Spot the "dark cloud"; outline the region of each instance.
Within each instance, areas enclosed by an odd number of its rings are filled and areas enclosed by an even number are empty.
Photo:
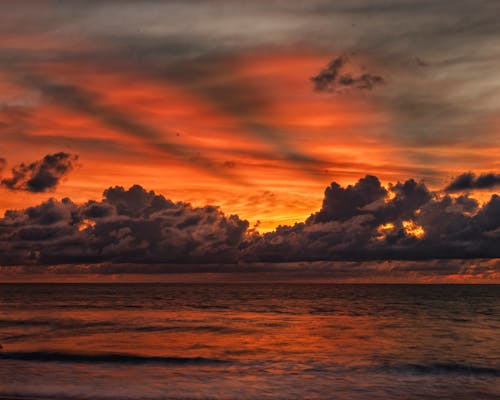
[[[387,189],[383,188],[376,177],[368,176],[345,188],[333,182],[325,193],[322,209],[303,222],[290,226],[280,226],[275,231],[254,237],[244,250],[243,259],[265,262],[288,262],[297,261],[399,259],[412,260],[452,258],[500,258],[500,198],[495,194],[481,209],[475,200],[466,196],[455,198],[440,196],[428,190],[426,186],[411,179],[391,186]]]
[[[361,209],[365,206],[374,202],[379,199],[383,198],[387,195],[387,191],[381,185],[377,177],[368,175],[361,179],[354,185],[343,188],[334,181],[325,191],[324,198],[321,210],[317,213],[312,215],[307,221],[309,223],[321,223],[335,220],[344,221],[349,219],[359,214]]]
[[[137,263],[165,262],[172,263],[191,263],[234,262],[238,257],[239,248],[249,224],[233,215],[227,217],[216,207],[195,208],[186,203],[174,203],[162,196],[145,190],[138,185],[126,190],[121,187],[113,187],[106,190],[102,201],[90,201],[82,205],[77,205],[67,198],[60,201],[52,199],[37,206],[17,211],[7,211],[0,221],[0,265],[41,265],[90,262]]]
[[[500,258],[500,197],[495,195],[483,206],[468,196],[441,196],[429,190],[423,183],[410,179],[384,188],[376,177],[368,175],[353,185],[343,187],[334,182],[326,190],[322,208],[305,221],[291,226],[280,226],[273,232],[259,234],[236,215],[226,216],[218,208],[210,206],[196,208],[184,202],[176,203],[136,185],[127,190],[121,187],[113,187],[106,190],[102,201],[92,201],[79,205],[68,199],[58,201],[51,199],[38,206],[16,211],[7,211],[0,221],[0,265],[42,265],[107,263],[107,265],[122,264],[213,264],[269,262],[372,260],[407,260]],[[161,272],[161,266],[153,270]]]
[[[314,89],[319,92],[325,91],[332,92],[343,92],[350,89],[371,90],[376,86],[384,83],[384,80],[381,76],[368,73],[364,73],[357,75],[353,75],[352,73],[343,71],[348,63],[348,58],[343,55],[332,60],[327,67],[321,70],[319,74],[310,78],[314,86]]]
[[[431,282],[456,281],[457,277],[481,281],[498,279],[500,272],[500,259],[435,259],[422,261],[404,260],[340,261],[330,261],[274,263],[250,263],[226,264],[218,263],[196,264],[157,263],[145,264],[123,263],[118,264],[109,262],[86,264],[63,264],[47,266],[40,275],[39,266],[5,266],[0,268],[3,279],[18,280],[31,279],[45,275],[52,280],[58,275],[80,275],[99,274],[99,280],[106,280],[106,275],[112,275],[113,281],[120,279],[119,275],[134,274],[141,274],[141,280],[157,282],[165,280],[195,282],[251,282],[316,281],[323,282],[327,281],[380,282],[397,282],[420,281]],[[125,280],[126,276],[121,277]]]
[[[315,90],[320,91],[330,90],[332,86],[337,80],[339,76],[341,68],[345,65],[346,61],[345,56],[341,56],[334,59],[329,63],[327,67],[320,71],[318,75],[311,77],[311,81],[313,82]]]
[[[359,89],[366,89],[370,90],[376,85],[384,83],[384,79],[381,76],[369,74],[362,74],[354,78],[351,74],[344,74],[339,78],[339,83],[344,86],[352,86]]]
[[[78,157],[64,152],[60,152],[51,155],[47,155],[41,160],[26,164],[22,163],[12,168],[11,173],[11,177],[7,178],[3,178],[0,182],[1,186],[5,187],[11,190],[22,190],[32,192],[43,192],[50,191],[56,188],[59,183],[73,168],[74,164]],[[5,160],[0,158],[0,173],[5,165]]]
[[[469,173],[464,173],[456,177],[445,189],[445,191],[450,192],[457,192],[470,190],[483,189],[491,189],[499,185],[500,185],[500,174],[491,173],[483,174],[478,176],[471,172],[467,172]]]

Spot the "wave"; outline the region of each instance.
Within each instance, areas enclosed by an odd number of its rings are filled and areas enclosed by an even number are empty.
[[[497,368],[456,363],[433,363],[429,364],[411,364],[391,365],[387,365],[377,368],[378,371],[397,373],[411,373],[421,375],[444,375],[448,374],[469,375],[492,376],[496,377],[500,376],[500,369]]]
[[[51,352],[38,351],[36,352],[0,352],[0,360],[13,360],[24,361],[47,362],[87,363],[107,363],[130,364],[212,364],[229,363],[229,360],[225,360],[200,357],[175,357],[153,356],[145,356],[130,354],[117,353],[95,354],[83,354],[73,353]]]

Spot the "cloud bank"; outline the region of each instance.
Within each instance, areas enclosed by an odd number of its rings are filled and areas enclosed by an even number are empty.
[[[457,192],[471,190],[492,189],[495,187],[500,185],[500,174],[491,173],[483,174],[476,176],[473,172],[469,172],[460,175],[455,178],[445,189],[445,191],[450,192]]]
[[[52,265],[85,263],[138,264],[170,263],[181,264],[207,264],[212,263],[325,261],[402,260],[500,258],[500,197],[495,194],[483,206],[466,194],[455,197],[439,195],[413,179],[383,187],[377,177],[368,175],[354,184],[344,187],[334,182],[326,188],[322,208],[303,222],[290,226],[279,226],[275,231],[261,235],[249,228],[249,223],[235,215],[226,216],[220,209],[210,206],[198,208],[182,202],[175,203],[160,195],[136,185],[127,190],[121,187],[113,187],[106,190],[101,201],[90,201],[84,204],[76,204],[67,198],[58,201],[51,199],[37,206],[15,211],[7,211],[0,221],[0,265]]]
[[[412,179],[384,188],[375,176],[368,176],[345,188],[333,182],[326,190],[322,208],[302,223],[278,227],[275,231],[256,238],[249,247],[245,257],[257,257],[259,261],[328,260],[356,260],[393,259],[412,260],[458,258],[494,258],[500,256],[500,196],[494,195],[481,207],[476,200],[464,195],[454,198],[448,195],[440,196],[428,190],[427,186]]]
[[[47,155],[41,160],[36,161],[29,164],[22,163],[12,168],[11,173],[11,177],[1,179],[0,185],[11,190],[16,190],[32,192],[46,192],[55,189],[59,183],[73,168],[75,162],[78,158],[77,156],[62,152]],[[0,159],[0,174],[6,165],[5,159]]]
[[[238,248],[248,227],[248,222],[240,220],[237,216],[225,216],[215,207],[194,208],[186,203],[174,203],[160,195],[148,192],[138,185],[126,190],[120,187],[113,187],[106,190],[102,202],[90,201],[79,206],[66,197],[60,201],[51,199],[37,206],[17,211],[7,211],[0,221],[0,265],[18,265],[75,263],[109,261],[120,263],[178,262],[182,263],[205,262],[234,262],[238,256]]]

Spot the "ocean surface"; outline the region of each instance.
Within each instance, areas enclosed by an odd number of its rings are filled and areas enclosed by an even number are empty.
[[[0,284],[0,398],[77,399],[369,399],[500,399],[500,285],[362,285],[340,284],[252,284]]]

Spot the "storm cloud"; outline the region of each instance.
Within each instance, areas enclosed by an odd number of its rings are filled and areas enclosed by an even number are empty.
[[[464,173],[456,177],[445,189],[445,191],[450,192],[456,192],[472,190],[483,189],[492,189],[495,187],[500,185],[500,174],[491,173],[483,174],[478,176],[471,172],[467,172],[469,173]]]
[[[28,164],[22,163],[13,167],[9,178],[3,178],[0,182],[1,186],[5,187],[11,190],[17,190],[33,192],[43,192],[50,191],[56,188],[59,183],[73,168],[74,164],[78,157],[64,152],[47,155],[43,159]],[[6,163],[4,159],[0,159],[0,174]]]
[[[235,215],[226,216],[219,208],[211,206],[197,208],[183,202],[175,203],[160,195],[136,185],[126,190],[121,187],[112,187],[104,191],[103,200],[77,204],[66,198],[59,201],[51,199],[37,206],[21,210],[7,211],[0,221],[0,265],[53,265],[90,263],[133,264],[188,264],[320,261],[410,260],[492,258],[500,258],[500,197],[495,194],[482,206],[474,199],[464,195],[455,198],[430,191],[423,183],[410,179],[384,188],[377,177],[368,175],[354,184],[344,187],[334,182],[326,189],[322,207],[303,222],[290,226],[280,226],[270,233],[260,234],[249,228],[249,223]]]
[[[121,187],[113,187],[106,190],[102,201],[90,201],[79,206],[66,197],[60,201],[51,199],[37,206],[17,211],[7,211],[0,221],[0,264],[7,265],[57,264],[108,261],[120,263],[178,262],[183,263],[224,261],[229,262],[237,260],[239,246],[248,227],[248,223],[233,215],[227,217],[216,207],[195,208],[186,203],[174,203],[162,196],[145,190],[138,185],[126,190]]]
[[[243,258],[263,262],[339,260],[361,260],[390,259],[411,260],[461,258],[500,258],[500,197],[496,194],[481,208],[475,199],[465,196],[458,197],[442,196],[430,191],[425,185],[412,179],[384,188],[375,176],[366,176],[353,185],[344,188],[334,182],[326,189],[322,209],[313,214],[304,222],[289,226],[280,226],[274,231],[255,238],[245,250]]]

